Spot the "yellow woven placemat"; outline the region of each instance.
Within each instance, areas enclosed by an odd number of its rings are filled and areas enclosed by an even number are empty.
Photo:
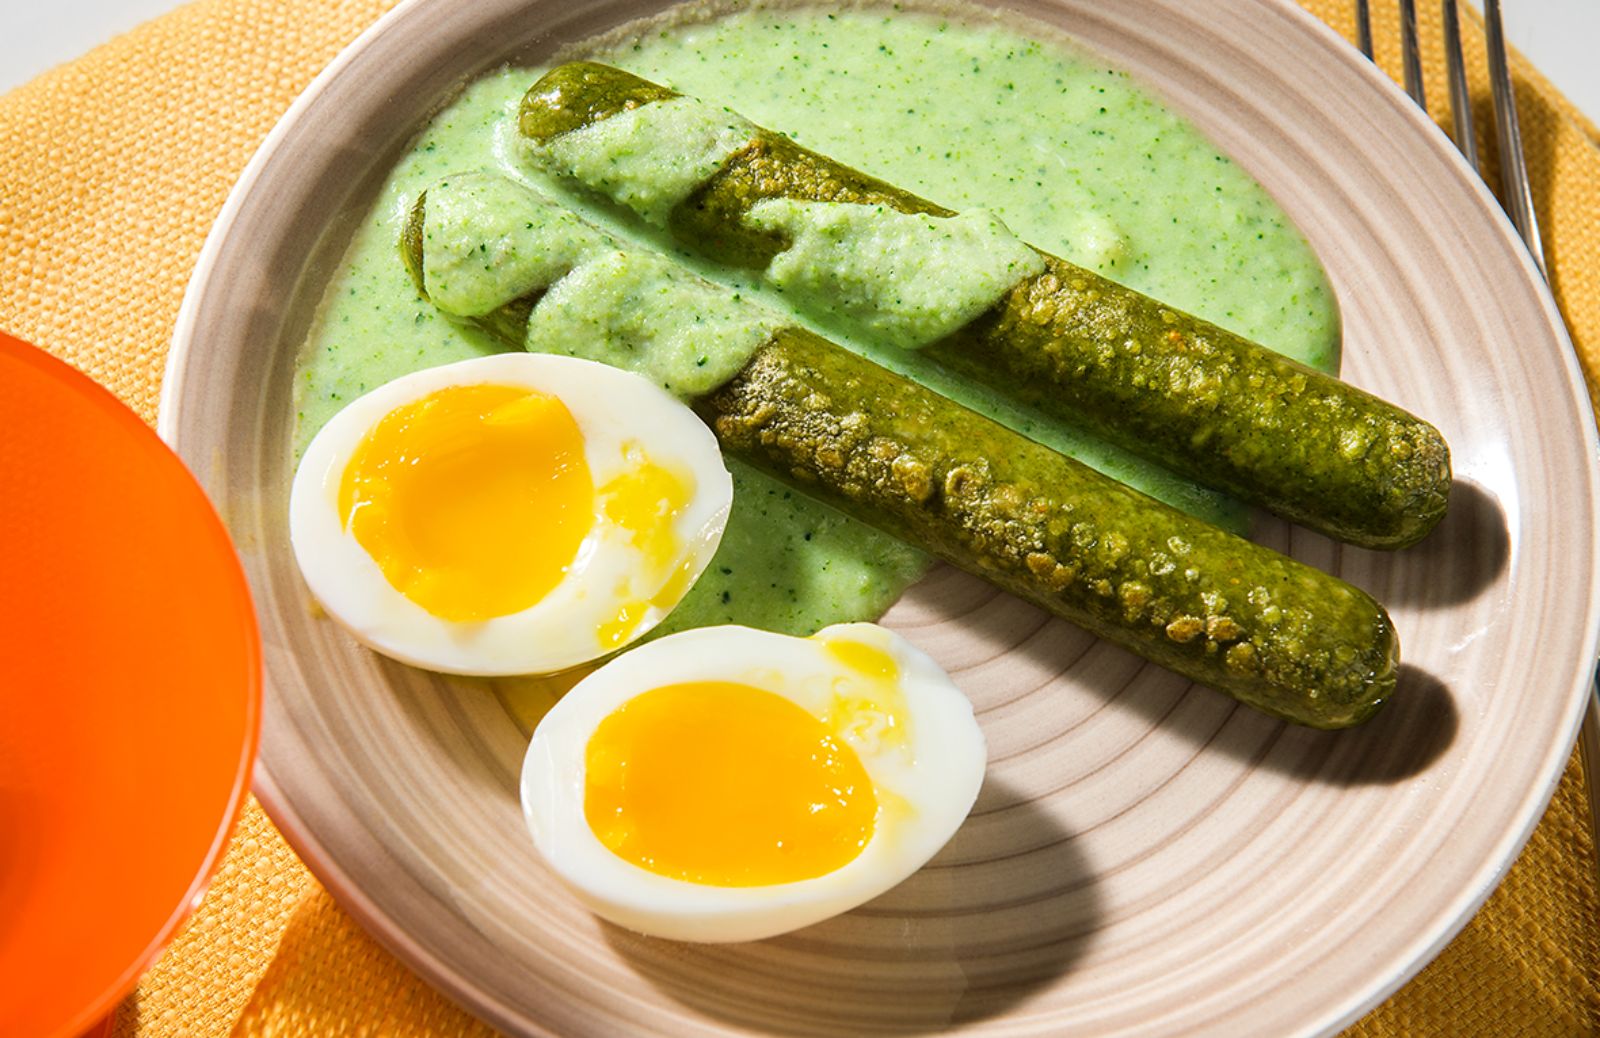
[[[396,0],[199,0],[0,98],[0,327],[64,357],[108,386],[147,420],[154,420],[162,365],[181,295],[207,230],[251,153],[294,97],[332,57]],[[394,1035],[406,1038],[490,1032],[437,994],[369,939],[312,878],[252,799],[214,884],[189,925],[118,1012],[116,1033],[123,1036],[229,1035],[258,1036]],[[1483,910],[1425,972],[1349,1031],[1357,1036],[1600,1036],[1600,915],[1579,768],[1574,760],[1532,841]],[[1517,63],[1519,99],[1538,205],[1554,267],[1553,285],[1594,386],[1600,347],[1600,152],[1593,127],[1525,63]],[[1436,23],[1423,25],[1430,97],[1446,98]],[[1350,0],[1301,0],[1309,9],[1353,38]],[[1398,69],[1393,3],[1376,3],[1384,67]],[[1488,125],[1482,61],[1474,69],[1480,126]],[[1478,26],[1472,24],[1467,52],[1480,55]]]

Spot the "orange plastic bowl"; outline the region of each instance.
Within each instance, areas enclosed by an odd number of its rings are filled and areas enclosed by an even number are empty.
[[[127,992],[192,910],[219,860],[248,789],[260,724],[261,668],[259,639],[249,593],[232,545],[208,500],[180,461],[137,416],[88,378],[32,347],[0,333],[0,1036],[73,1036],[95,1024]]]

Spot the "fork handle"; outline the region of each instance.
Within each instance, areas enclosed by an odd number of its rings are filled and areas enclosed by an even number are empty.
[[[1498,150],[1507,212],[1542,275],[1549,280],[1540,232],[1534,210],[1522,143],[1514,90],[1509,68],[1499,0],[1486,0],[1484,15]]]

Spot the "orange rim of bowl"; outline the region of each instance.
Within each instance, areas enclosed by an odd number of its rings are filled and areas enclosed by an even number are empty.
[[[101,1023],[130,991],[196,909],[215,874],[238,824],[250,785],[260,737],[262,714],[263,662],[259,631],[249,587],[235,548],[219,515],[187,467],[150,427],[112,393],[71,366],[41,350],[0,331],[0,367],[33,374],[62,388],[62,398],[73,397],[89,408],[106,429],[96,442],[125,444],[125,454],[141,458],[143,470],[161,473],[172,489],[187,499],[171,503],[186,517],[186,532],[196,536],[194,557],[210,556],[220,594],[212,601],[226,601],[227,609],[215,611],[232,628],[236,616],[246,619],[235,632],[239,644],[228,652],[229,670],[214,683],[220,691],[236,690],[243,700],[238,715],[239,745],[224,806],[204,851],[182,893],[153,934],[118,973],[92,985],[98,993],[74,1012],[64,1011],[51,1033],[71,1038]],[[225,773],[219,765],[211,774]]]

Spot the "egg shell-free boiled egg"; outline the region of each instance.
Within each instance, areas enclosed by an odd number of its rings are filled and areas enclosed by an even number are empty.
[[[646,644],[608,662],[569,691],[539,724],[525,759],[520,790],[527,823],[543,859],[593,913],[626,928],[658,937],[701,942],[753,941],[807,926],[862,904],[911,876],[949,840],[969,812],[982,783],[987,751],[970,703],[937,664],[898,635],[872,624],[844,624],[804,639],[734,626],[691,630]],[[747,709],[728,698],[757,690]]]
[[[638,638],[665,616],[703,571],[719,543],[731,501],[731,481],[713,434],[686,406],[638,375],[586,360],[510,352],[423,370],[392,381],[351,403],[326,424],[306,449],[292,486],[289,513],[293,551],[308,585],[325,610],[365,645],[405,663],[452,674],[495,675],[554,672],[593,660]]]

